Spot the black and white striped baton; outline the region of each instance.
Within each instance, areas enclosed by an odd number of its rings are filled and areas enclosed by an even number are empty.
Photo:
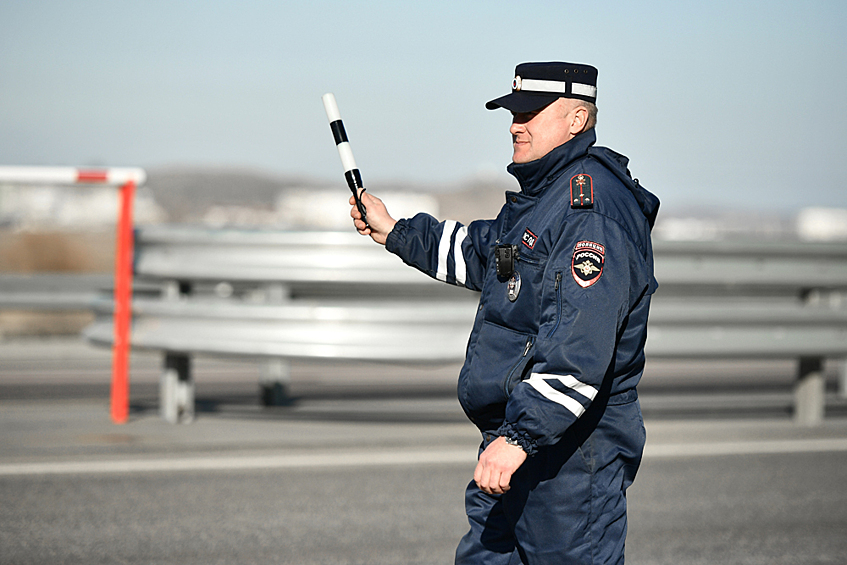
[[[361,201],[359,189],[364,189],[360,173],[356,165],[335,98],[332,93],[323,94],[322,99],[325,109],[344,170],[344,174],[348,185],[354,195],[356,206],[362,217],[362,221],[369,227],[366,215],[366,209]]]

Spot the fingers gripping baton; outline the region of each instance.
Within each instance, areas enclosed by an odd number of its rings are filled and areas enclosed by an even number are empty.
[[[366,209],[361,201],[359,189],[364,189],[360,173],[356,165],[335,98],[332,93],[323,94],[322,99],[342,164],[347,183],[355,198],[356,206],[362,217],[362,221],[369,227],[366,215]]]

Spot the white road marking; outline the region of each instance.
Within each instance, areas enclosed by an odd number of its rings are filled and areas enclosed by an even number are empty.
[[[806,439],[747,441],[703,443],[669,444],[647,444],[644,455],[645,459],[660,458],[691,457],[735,455],[772,454],[806,453],[813,452],[834,452],[847,451],[847,438],[825,438],[823,439]]]
[[[463,449],[450,450],[390,451],[334,452],[249,456],[224,456],[164,458],[117,460],[0,464],[0,476],[17,475],[83,474],[186,471],[249,470],[266,469],[360,467],[401,465],[425,465],[462,463],[473,464],[476,454],[474,449]]]
[[[108,460],[101,460],[0,464],[0,476],[88,474],[118,474],[148,472],[208,471],[317,468],[362,467],[402,465],[474,464],[477,452],[472,448],[406,451],[322,452],[318,453],[247,456],[222,456]],[[673,444],[647,444],[644,459],[660,459],[735,455],[780,454],[847,451],[847,438],[751,441]]]

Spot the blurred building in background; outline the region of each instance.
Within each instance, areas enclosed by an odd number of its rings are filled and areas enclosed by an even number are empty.
[[[134,215],[136,225],[168,223],[196,225],[211,228],[306,230],[350,230],[348,190],[340,179],[335,187],[305,179],[273,176],[250,170],[176,167],[148,171],[148,182],[137,191]],[[74,271],[79,272],[107,272],[111,270],[115,221],[118,203],[115,189],[93,186],[57,187],[0,185],[0,272]],[[665,201],[654,231],[655,239],[683,241],[757,240],[847,241],[847,209],[807,208],[787,212],[756,210],[724,210],[680,207]],[[368,188],[384,200],[391,214],[398,218],[422,212],[467,223],[479,217],[494,217],[504,200],[503,192],[518,187],[511,178],[490,176],[475,178],[454,186],[419,186],[401,182],[383,182]]]

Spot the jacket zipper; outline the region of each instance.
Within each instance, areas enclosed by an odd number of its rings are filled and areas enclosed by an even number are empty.
[[[556,298],[556,305],[557,309],[556,322],[554,326],[549,333],[547,337],[550,337],[557,329],[560,322],[562,313],[561,298],[561,293],[560,288],[562,277],[562,272],[557,272],[556,274],[554,287]]]
[[[509,397],[511,392],[509,389],[509,385],[516,370],[524,364],[524,360],[534,345],[534,340],[533,336],[528,336],[527,339],[524,350],[519,361],[513,366],[504,382],[504,392],[507,398]]]
[[[524,262],[528,264],[535,265],[539,265],[540,261],[537,259],[525,256],[518,252],[515,257],[516,262]]]

